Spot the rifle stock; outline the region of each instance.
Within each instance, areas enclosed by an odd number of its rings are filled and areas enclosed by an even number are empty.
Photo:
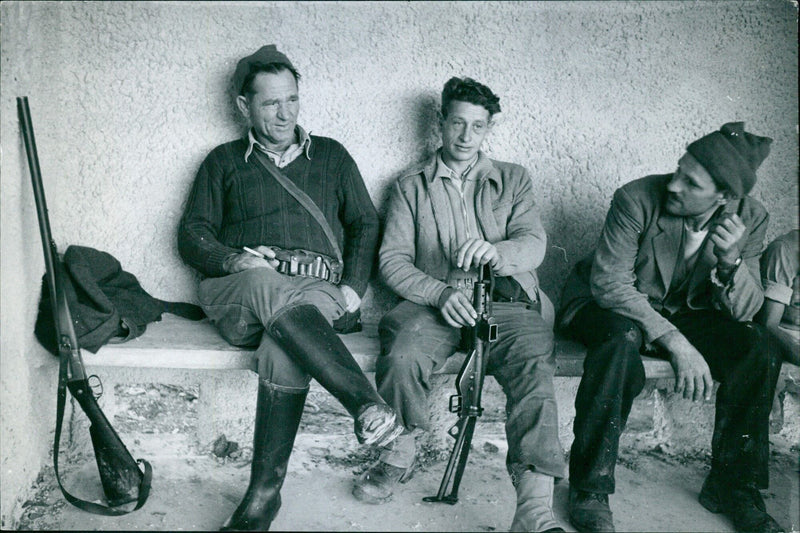
[[[59,484],[67,500],[82,509],[99,514],[120,515],[130,511],[109,508],[98,504],[81,500],[71,495],[63,488],[58,472],[58,452],[66,390],[76,399],[90,422],[90,433],[104,493],[110,507],[138,500],[137,509],[143,505],[149,494],[151,471],[150,465],[142,459],[145,469],[143,473],[98,405],[85,371],[68,303],[68,294],[74,296],[74,288],[62,260],[58,257],[56,245],[52,237],[28,102],[27,97],[17,97],[17,105],[33,188],[45,263],[47,285],[51,298],[60,362],[58,393],[58,408],[54,449],[54,465]]]
[[[482,415],[481,398],[490,344],[497,339],[497,325],[493,322],[491,314],[491,296],[494,284],[494,275],[490,266],[486,265],[479,270],[478,279],[474,284],[472,305],[478,316],[478,320],[470,332],[469,352],[456,378],[456,394],[450,397],[449,411],[458,414],[458,420],[447,433],[456,439],[447,464],[437,495],[424,497],[423,501],[453,504],[457,503],[459,486],[466,466],[477,418]],[[450,494],[446,492],[450,486]]]

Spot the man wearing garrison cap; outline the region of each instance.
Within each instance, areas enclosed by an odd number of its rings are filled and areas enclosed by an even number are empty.
[[[403,432],[394,412],[379,395],[335,332],[351,329],[365,290],[374,258],[378,229],[377,215],[356,164],[344,147],[333,139],[311,135],[297,124],[299,110],[298,73],[287,57],[271,44],[240,60],[233,76],[236,105],[250,126],[243,138],[217,146],[200,166],[180,224],[178,241],[181,257],[203,276],[198,292],[199,302],[222,336],[234,345],[257,347],[259,381],[250,483],[242,501],[222,529],[236,530],[267,530],[281,505],[280,491],[303,409],[311,376],[330,392],[355,419],[355,433],[360,443],[385,445]]]
[[[713,436],[711,470],[700,492],[699,502],[710,511],[728,514],[738,531],[782,531],[766,510],[759,491],[768,485],[768,418],[781,362],[774,343],[767,343],[765,328],[750,322],[764,301],[758,265],[769,217],[761,203],[747,195],[756,182],[756,170],[769,152],[771,140],[745,132],[743,123],[730,123],[690,144],[672,174],[646,176],[616,190],[595,253],[577,264],[565,286],[557,323],[561,331],[587,345],[584,372],[575,402],[574,439],[570,456],[569,517],[578,531],[614,531],[608,496],[615,491],[614,471],[619,441],[634,399],[646,383],[641,354],[668,358],[676,374],[676,391],[695,401],[711,400],[714,379],[721,383],[716,395],[716,418]]]

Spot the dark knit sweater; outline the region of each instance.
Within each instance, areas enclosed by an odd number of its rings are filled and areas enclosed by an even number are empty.
[[[218,146],[209,154],[200,167],[188,199],[178,232],[178,248],[184,261],[206,277],[225,276],[222,264],[227,256],[241,252],[243,246],[273,245],[289,249],[304,249],[333,256],[335,253],[317,222],[267,171],[255,156],[243,159],[249,144],[245,138]],[[371,271],[378,235],[377,214],[355,162],[342,145],[331,138],[311,136],[310,159],[301,155],[281,170],[316,203],[333,230],[343,254],[344,270],[341,283],[349,286],[363,297]]]

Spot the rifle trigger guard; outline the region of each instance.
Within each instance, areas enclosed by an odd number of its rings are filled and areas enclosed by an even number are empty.
[[[98,376],[93,374],[93,375],[88,376],[87,381],[91,390],[95,400],[97,400],[102,396],[104,391],[102,382]],[[93,377],[95,381],[93,383]]]
[[[455,395],[451,395],[449,399],[449,411],[452,413],[457,413],[460,411],[462,403],[462,399],[461,395],[457,394]]]
[[[448,435],[449,435],[454,438],[457,438],[459,434],[459,425],[457,424],[453,426],[448,430]]]

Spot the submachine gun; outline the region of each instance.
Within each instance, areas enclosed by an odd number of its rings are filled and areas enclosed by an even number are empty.
[[[70,309],[68,303],[68,295],[75,298],[75,288],[62,260],[57,253],[57,248],[51,234],[45,197],[27,97],[17,97],[17,105],[32,181],[46,269],[46,278],[56,329],[58,351],[60,359],[55,436],[53,452],[54,468],[59,485],[67,501],[79,508],[97,514],[119,516],[140,508],[148,498],[152,474],[151,466],[144,460],[135,461],[98,405],[94,389],[100,386],[98,376],[87,376],[83,363]],[[90,422],[90,433],[103,490],[109,506],[79,499],[66,491],[61,482],[58,469],[59,446],[67,390],[75,398]],[[129,510],[121,509],[116,507],[135,501],[137,506]],[[90,381],[91,377],[96,380],[95,388]],[[137,463],[144,465],[143,473]]]
[[[491,297],[494,287],[494,272],[488,264],[478,270],[478,280],[474,283],[472,305],[478,316],[476,323],[469,331],[467,350],[468,354],[456,379],[456,394],[450,397],[449,411],[458,414],[457,423],[448,430],[448,434],[456,439],[437,495],[423,498],[425,502],[441,502],[453,505],[458,501],[458,490],[466,465],[477,418],[482,415],[481,396],[491,343],[497,340],[498,329],[492,318],[492,302]],[[452,481],[451,493],[446,493]]]

